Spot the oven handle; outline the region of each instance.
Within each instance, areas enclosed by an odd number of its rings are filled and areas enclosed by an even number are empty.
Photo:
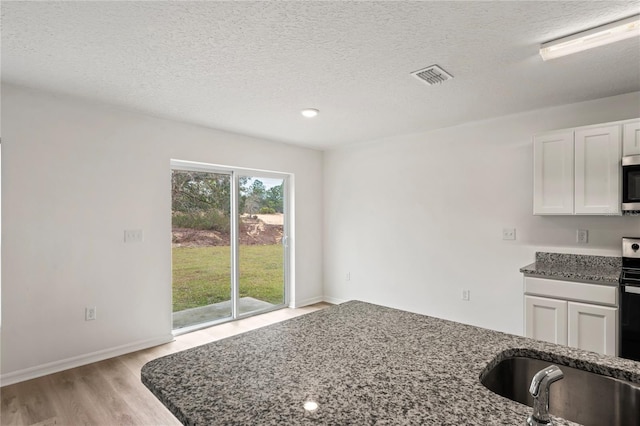
[[[622,286],[623,292],[624,292],[636,294],[640,294],[640,287],[634,286],[624,285]]]

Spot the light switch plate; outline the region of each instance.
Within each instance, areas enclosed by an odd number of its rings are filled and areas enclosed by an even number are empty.
[[[503,240],[515,240],[516,238],[516,229],[514,228],[503,228]]]
[[[133,230],[125,230],[124,233],[124,242],[126,243],[130,243],[135,242],[139,243],[143,241],[143,231],[140,229],[135,229]]]

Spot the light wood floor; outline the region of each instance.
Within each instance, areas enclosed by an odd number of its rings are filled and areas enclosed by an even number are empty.
[[[40,426],[61,425],[67,426],[84,425],[181,425],[175,418],[140,381],[141,366],[152,359],[234,335],[328,307],[325,302],[297,309],[284,309],[212,327],[176,337],[175,341],[152,348],[0,388],[0,425],[36,425]]]

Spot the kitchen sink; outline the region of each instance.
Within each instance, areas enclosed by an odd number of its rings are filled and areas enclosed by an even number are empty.
[[[557,364],[564,374],[564,378],[552,384],[550,389],[549,410],[550,414],[587,426],[640,426],[640,385],[626,381]],[[529,392],[529,386],[534,375],[540,370],[554,364],[549,362],[525,357],[510,357],[499,362],[482,380],[483,385],[497,394],[523,404],[533,406],[533,398]]]

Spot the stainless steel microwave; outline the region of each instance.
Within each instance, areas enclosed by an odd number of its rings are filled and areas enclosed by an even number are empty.
[[[622,158],[622,211],[640,211],[640,155],[633,155],[631,156],[626,156]]]

